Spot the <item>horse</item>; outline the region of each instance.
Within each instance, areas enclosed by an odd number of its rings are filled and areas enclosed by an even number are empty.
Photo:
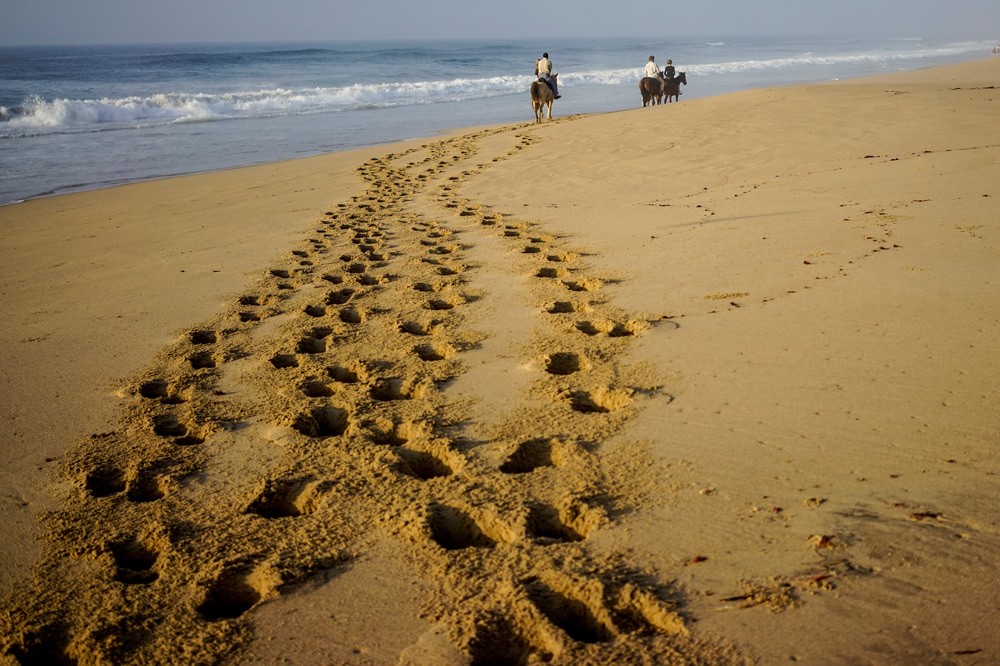
[[[666,96],[668,103],[675,101],[679,102],[680,88],[681,83],[687,85],[686,72],[678,72],[674,78],[665,80],[663,88],[664,88],[664,95]]]
[[[554,95],[552,90],[544,80],[537,80],[531,83],[530,91],[532,106],[535,117],[535,122],[538,123],[542,122],[543,109],[547,109],[547,114],[548,120],[552,120],[552,107],[554,100]],[[552,74],[551,78],[556,81],[558,74]]]
[[[660,77],[643,77],[639,83],[639,90],[642,97],[643,107],[650,105],[656,105],[662,102],[664,91],[664,80]]]

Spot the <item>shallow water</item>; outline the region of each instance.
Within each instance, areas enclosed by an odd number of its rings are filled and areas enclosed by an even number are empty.
[[[530,120],[528,93],[535,58],[549,50],[561,83],[557,115],[611,111],[638,106],[636,85],[649,53],[662,65],[669,56],[688,76],[685,100],[749,88],[854,77],[971,60],[989,56],[992,41],[957,42],[904,37],[883,40],[774,38],[658,40],[559,40],[544,44],[521,41],[449,41],[147,45],[0,48],[0,203],[145,179],[253,164],[425,136],[451,128]]]

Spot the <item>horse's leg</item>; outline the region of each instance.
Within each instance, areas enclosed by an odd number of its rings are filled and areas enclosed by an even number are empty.
[[[552,120],[552,112],[553,100],[550,99],[547,103],[547,118],[548,120]]]

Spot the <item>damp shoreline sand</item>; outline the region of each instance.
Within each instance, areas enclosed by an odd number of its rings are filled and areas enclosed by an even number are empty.
[[[1000,639],[988,618],[998,604],[995,440],[1000,308],[996,303],[1000,140],[996,119],[1000,62],[991,60],[853,81],[752,91],[646,109],[570,118],[472,130],[401,144],[30,201],[0,208],[2,410],[4,417],[0,591],[17,611],[0,617],[2,648],[39,657],[38,636],[77,659],[146,659],[182,639],[192,657],[272,662],[459,663],[498,651],[576,663],[628,658],[894,663],[902,659],[995,661]],[[145,638],[134,643],[94,638],[107,628],[83,620],[110,606],[107,620]],[[159,621],[153,629],[123,609],[134,604]]]

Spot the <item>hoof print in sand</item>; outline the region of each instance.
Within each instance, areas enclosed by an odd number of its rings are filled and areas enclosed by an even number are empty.
[[[270,362],[275,368],[280,369],[298,367],[299,363],[295,354],[283,354],[279,353],[274,355],[270,360]]]
[[[426,394],[428,387],[424,381],[398,378],[383,378],[376,381],[370,390],[370,394],[373,399],[381,402],[405,400],[409,400],[422,397]]]
[[[493,548],[499,540],[493,535],[486,533],[482,521],[478,522],[467,511],[454,507],[441,504],[435,504],[430,507],[427,522],[432,540],[446,550],[461,550],[469,548]]]
[[[506,474],[526,474],[543,467],[559,467],[565,465],[573,455],[582,455],[578,445],[557,439],[534,439],[521,442],[500,467],[500,471]]]
[[[582,541],[584,537],[563,523],[558,513],[554,508],[543,505],[530,506],[527,524],[528,534],[537,542],[543,545],[556,543]]]
[[[320,504],[324,495],[333,486],[332,482],[317,481],[311,478],[301,479],[268,481],[261,492],[246,510],[268,519],[295,517],[312,514]]]
[[[204,429],[190,427],[173,414],[166,414],[153,417],[152,421],[153,431],[156,435],[166,438],[174,438],[174,443],[183,446],[200,444],[205,441],[205,434]]]
[[[599,591],[587,591],[582,594],[574,595],[560,590],[537,579],[530,579],[525,582],[525,590],[532,603],[550,622],[561,630],[572,640],[587,643],[601,643],[610,641],[614,638],[613,625],[607,611],[598,603],[588,603],[593,596],[600,598]]]
[[[212,330],[196,330],[190,332],[190,340],[192,344],[199,345],[215,344],[217,341],[217,333]]]
[[[569,402],[575,411],[583,413],[610,413],[629,406],[632,402],[632,391],[624,389],[614,389],[602,387],[591,391],[575,391],[568,394]]]
[[[165,496],[164,480],[151,472],[140,472],[137,476],[128,482],[126,495],[129,501],[136,503],[146,503],[155,501],[160,499]]]
[[[421,360],[431,362],[445,360],[454,356],[457,352],[453,346],[446,342],[436,344],[432,343],[419,345],[414,348],[414,351]]]
[[[299,386],[300,391],[307,397],[312,398],[319,398],[330,397],[334,395],[334,391],[330,386],[323,382],[315,379],[308,379]]]
[[[570,352],[560,352],[549,355],[545,360],[545,369],[549,374],[560,375],[569,375],[581,371],[589,369],[590,365],[584,357],[578,354]]]
[[[139,395],[144,398],[152,400],[158,400],[164,404],[182,404],[188,400],[185,397],[175,392],[165,379],[153,379],[142,383],[139,388]]]
[[[453,475],[453,470],[443,457],[431,452],[417,449],[400,448],[395,451],[404,465],[404,471],[416,478],[424,481],[437,478]]]
[[[532,646],[519,632],[511,620],[499,613],[492,613],[485,617],[477,619],[475,626],[475,632],[467,647],[472,666],[501,666],[527,664],[533,650]],[[550,661],[543,658],[542,661]]]
[[[192,368],[196,370],[205,369],[211,369],[216,367],[216,361],[212,352],[210,351],[200,351],[189,355],[188,360]]]
[[[122,492],[126,488],[125,476],[122,470],[117,467],[108,465],[99,467],[93,470],[86,475],[84,483],[85,487],[92,497],[98,498],[105,497]]]
[[[277,574],[269,569],[254,569],[242,567],[235,567],[221,573],[208,587],[203,600],[196,609],[201,618],[210,621],[216,621],[238,618],[255,606],[276,590],[281,581]]]
[[[116,567],[115,580],[126,584],[149,584],[158,579],[159,575],[153,568],[158,559],[159,555],[155,550],[149,547],[136,537],[113,543],[109,547]]]
[[[327,305],[344,305],[353,298],[356,292],[353,289],[347,288],[330,292],[327,296]]]
[[[297,353],[302,354],[323,354],[327,349],[327,345],[326,338],[332,333],[332,329],[326,328],[315,328],[307,335],[302,337],[299,341],[296,348]]]
[[[304,312],[309,316],[317,318],[324,317],[327,311],[323,305],[309,305],[305,307]]]
[[[349,424],[349,414],[346,410],[330,405],[314,408],[297,416],[292,423],[292,428],[309,437],[316,438],[338,436],[342,435],[347,431]]]
[[[349,384],[358,383],[362,378],[362,372],[355,368],[337,365],[333,365],[326,369],[328,375],[334,380],[340,383]]]
[[[409,321],[405,322],[400,325],[400,330],[411,335],[422,336],[427,336],[435,334],[440,328],[441,322],[435,320],[430,322]]]

